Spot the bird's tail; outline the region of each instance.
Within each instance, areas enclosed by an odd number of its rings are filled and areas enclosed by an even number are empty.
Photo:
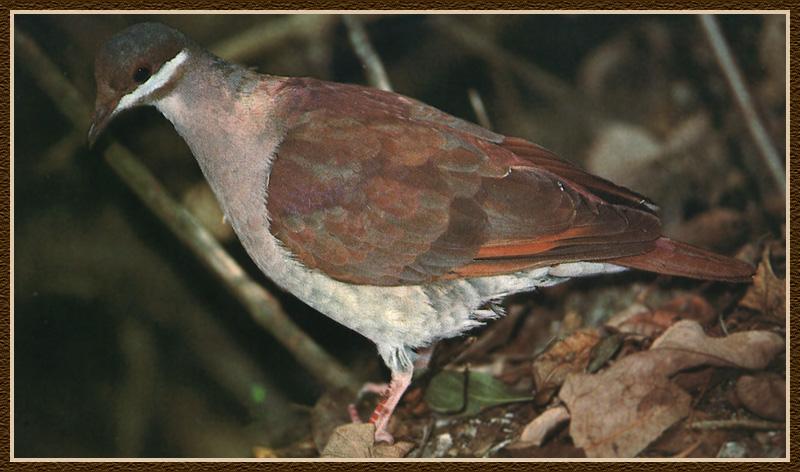
[[[716,254],[688,244],[662,237],[655,241],[655,250],[639,255],[622,257],[608,261],[622,266],[669,275],[701,279],[734,282],[745,282],[750,281],[755,269],[749,264],[740,260]]]

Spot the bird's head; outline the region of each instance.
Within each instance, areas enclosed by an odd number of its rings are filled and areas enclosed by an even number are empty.
[[[157,23],[142,23],[128,27],[110,39],[97,54],[95,65],[95,75],[97,90],[95,110],[88,136],[90,147],[94,143],[113,118],[121,111],[137,106],[151,104],[169,92],[181,76],[193,45],[183,34],[165,25]]]

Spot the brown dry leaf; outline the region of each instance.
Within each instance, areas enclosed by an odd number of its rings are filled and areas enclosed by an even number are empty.
[[[644,127],[623,123],[615,122],[606,125],[600,129],[590,149],[586,163],[588,170],[593,173],[604,177],[615,182],[622,182],[623,186],[639,176],[631,176],[632,170],[640,170],[648,164],[658,160],[662,151],[662,143]]]
[[[755,375],[746,375],[739,378],[736,385],[736,395],[742,405],[750,411],[764,418],[779,421],[785,421],[786,395],[786,383],[784,378],[774,373],[759,373]]]
[[[692,458],[715,457],[725,441],[730,438],[729,432],[720,429],[716,430],[700,430],[689,427],[686,422],[679,422],[664,433],[655,441],[648,446],[647,451],[654,454],[658,457]],[[707,418],[705,412],[695,410],[688,415],[695,420]]]
[[[762,254],[762,260],[759,264],[752,285],[740,302],[740,305],[760,312],[781,322],[785,321],[785,305],[786,285],[785,280],[778,277],[775,273],[770,262],[770,255],[771,251],[768,247]]]
[[[379,443],[372,448],[372,458],[404,458],[415,446],[413,442],[401,441],[393,444]]]
[[[606,320],[605,326],[609,327],[621,332],[628,332],[637,334],[641,334],[631,327],[626,327],[627,324],[630,324],[630,320],[645,316],[651,313],[653,309],[642,303],[634,302],[621,311],[615,314]]]
[[[318,451],[322,451],[326,444],[328,443],[333,432],[338,426],[351,422],[347,407],[349,403],[356,399],[354,394],[346,389],[340,389],[336,390],[329,390],[322,395],[312,409],[310,418],[312,437]]]
[[[633,333],[648,337],[653,337],[657,336],[663,332],[670,326],[680,319],[678,314],[672,311],[660,310],[651,311],[647,313],[641,313],[629,319],[619,327],[620,331],[626,333]]]
[[[583,448],[589,457],[633,457],[676,422],[688,414],[690,406],[690,396],[668,379],[675,372],[703,365],[759,369],[765,367],[775,355],[784,349],[784,340],[773,332],[757,331],[736,333],[724,338],[709,338],[698,323],[686,320],[678,322],[653,343],[651,350],[630,355],[619,360],[608,369],[598,374],[572,374],[568,376],[559,394],[571,413],[570,433],[576,445]]]
[[[734,250],[747,240],[749,233],[749,221],[744,213],[723,207],[716,207],[693,217],[689,220],[682,223],[671,235],[676,239],[702,247],[726,253]]]
[[[371,423],[353,423],[340,426],[334,429],[327,444],[322,451],[321,457],[336,458],[367,458],[371,457],[371,449],[374,444],[375,425]]]
[[[690,294],[686,295],[681,295],[674,298],[659,308],[659,311],[664,311],[673,313],[681,319],[687,320],[693,320],[703,325],[716,320],[717,313],[708,301],[704,298],[695,294]]]
[[[625,340],[626,335],[621,333],[614,333],[601,339],[592,349],[590,353],[590,360],[585,370],[587,372],[592,373],[596,372],[606,365],[620,350]]]
[[[568,337],[556,343],[547,351],[535,359],[533,363],[533,376],[537,391],[537,403],[546,402],[558,387],[562,385],[567,375],[572,372],[582,372],[588,364],[592,349],[600,339],[600,335],[598,329],[583,329],[575,332]]]
[[[328,443],[322,452],[321,457],[326,458],[403,458],[414,447],[414,443],[404,442],[398,442],[392,445],[384,443],[374,443],[375,425],[370,423],[351,423],[339,427],[334,430]]]
[[[508,447],[514,448],[518,448],[534,446],[540,447],[553,430],[570,418],[568,410],[563,406],[558,406],[553,408],[548,409],[538,416],[528,424],[526,425],[517,441]]]
[[[680,319],[689,319],[697,321],[702,324],[706,324],[716,318],[715,310],[703,297],[691,294],[677,296],[657,309],[653,310],[642,304],[637,303],[610,318],[605,325],[624,333],[630,333],[650,337],[657,336]]]
[[[784,349],[785,343],[783,337],[768,331],[749,331],[734,333],[726,337],[714,338],[707,336],[697,322],[685,320],[677,323],[655,341],[651,347],[651,351],[663,350],[668,354],[674,352],[683,355],[671,360],[671,370],[667,375],[689,368],[701,365],[711,365],[721,367],[733,367],[752,370],[765,368],[774,357]]]

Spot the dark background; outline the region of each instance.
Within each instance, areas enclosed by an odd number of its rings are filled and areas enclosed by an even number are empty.
[[[85,147],[85,129],[75,129],[37,86],[25,54],[15,53],[14,72],[14,443],[16,456],[251,456],[253,446],[283,446],[309,435],[308,413],[324,389],[268,334],[258,327],[220,284],[131,193],[101,159],[102,150],[114,138],[129,147],[156,176],[210,228],[251,275],[278,295],[292,318],[330,352],[364,378],[377,380],[386,375],[372,344],[279,291],[255,269],[225,225],[189,151],[167,121],[153,109],[137,109],[119,116],[93,152]],[[363,17],[372,42],[384,62],[395,90],[472,121],[477,119],[468,97],[469,88],[481,95],[494,131],[530,139],[582,165],[652,197],[661,206],[667,233],[731,255],[747,242],[771,236],[780,239],[784,231],[784,196],[777,191],[756,151],[694,15],[492,15],[463,16],[383,15]],[[212,51],[251,28],[268,25],[273,34],[256,47],[226,57],[276,75],[312,76],[333,81],[365,83],[363,70],[348,41],[346,29],[337,17],[308,17],[304,23],[283,15],[16,15],[14,29],[34,39],[89,104],[94,102],[93,56],[105,39],[126,26],[141,21],[160,21],[176,27]],[[785,152],[784,16],[740,15],[719,18],[779,153]]]

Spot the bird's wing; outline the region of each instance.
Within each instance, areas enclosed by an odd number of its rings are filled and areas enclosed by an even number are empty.
[[[538,146],[519,139],[507,138],[403,96],[355,86],[332,85],[309,79],[293,79],[283,87],[292,93],[278,94],[286,135],[274,158],[267,191],[271,231],[301,263],[338,280],[356,284],[383,285],[419,284],[441,279],[493,275],[568,261],[595,260],[641,254],[650,250],[660,234],[660,222],[642,202],[642,197],[584,172]]]

